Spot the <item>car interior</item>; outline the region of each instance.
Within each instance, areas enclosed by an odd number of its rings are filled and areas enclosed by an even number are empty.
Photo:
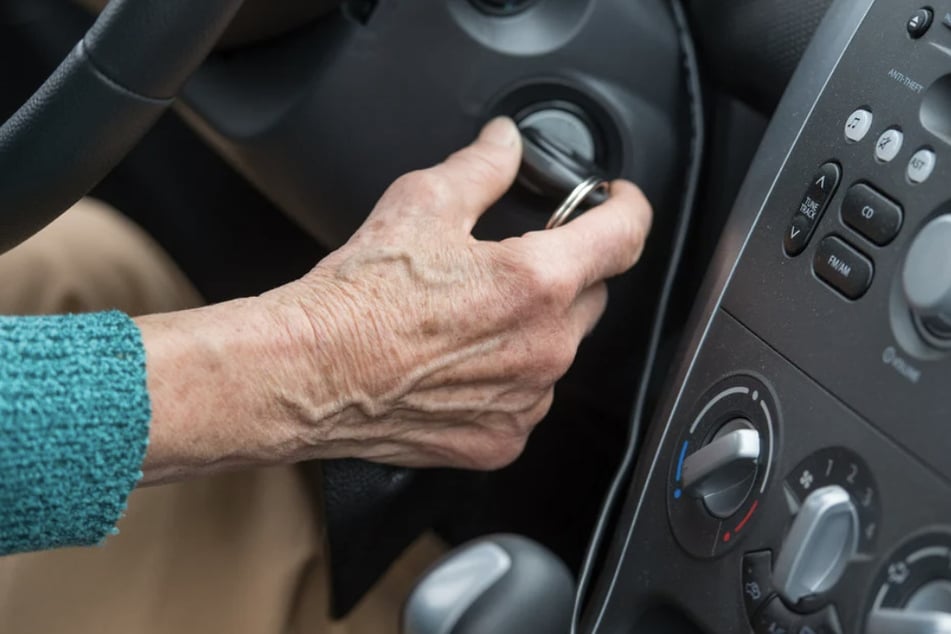
[[[951,634],[951,435],[943,428],[951,414],[951,241],[951,23],[950,0],[202,0],[2,0],[0,15],[0,251],[12,248],[87,193],[112,204],[164,246],[209,303],[256,294],[301,275],[355,232],[386,187],[401,174],[439,162],[498,114],[512,117],[522,130],[525,155],[517,184],[482,218],[473,235],[493,241],[543,228],[552,211],[589,177],[630,179],[641,187],[654,208],[654,225],[642,259],[632,271],[610,281],[610,307],[556,390],[555,402],[518,461],[501,471],[411,470],[345,459],[305,465],[325,517],[333,616],[344,618],[418,535],[432,530],[455,549],[419,579],[400,617],[404,634],[598,633],[603,634]]]

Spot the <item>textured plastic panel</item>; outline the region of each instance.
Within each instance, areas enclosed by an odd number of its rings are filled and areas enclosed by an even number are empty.
[[[720,0],[714,3],[707,0],[692,0],[691,10],[705,66],[716,80],[729,91],[764,112],[772,112],[779,100],[796,67],[832,0]]]

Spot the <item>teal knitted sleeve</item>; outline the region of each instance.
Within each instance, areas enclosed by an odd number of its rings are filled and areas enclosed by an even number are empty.
[[[126,499],[140,477],[147,442],[150,408],[145,377],[145,354],[139,330],[129,317],[117,311],[93,314],[45,317],[0,317],[0,554],[101,542],[112,530],[125,508]]]

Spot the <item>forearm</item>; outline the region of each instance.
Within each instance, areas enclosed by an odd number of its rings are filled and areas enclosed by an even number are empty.
[[[572,362],[579,340],[595,326],[606,305],[605,279],[629,269],[638,258],[650,225],[650,206],[636,187],[619,181],[612,184],[610,200],[557,230],[531,233],[499,243],[475,241],[470,232],[481,214],[511,185],[519,164],[519,136],[512,121],[498,120],[486,127],[476,142],[437,166],[399,178],[385,193],[360,231],[300,280],[262,296],[198,310],[138,319],[147,353],[148,386],[153,410],[150,444],[144,467],[145,482],[165,481],[224,468],[316,458],[354,457],[407,466],[448,466],[491,469],[510,463],[520,452],[530,432],[551,406],[554,384]]]
[[[312,439],[305,439],[295,407],[305,383],[320,385],[301,375],[300,363],[301,351],[311,345],[300,338],[301,332],[282,311],[268,309],[262,299],[254,298],[237,300],[199,309],[137,318],[146,352],[147,383],[152,405],[149,445],[143,468],[143,484],[153,484],[231,468],[295,460],[312,449]]]

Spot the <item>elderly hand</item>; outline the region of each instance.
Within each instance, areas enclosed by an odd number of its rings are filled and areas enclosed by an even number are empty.
[[[217,375],[215,403],[227,412],[218,431],[194,446],[184,468],[206,469],[222,464],[348,456],[407,466],[451,466],[481,469],[500,468],[518,457],[529,434],[550,408],[554,384],[571,365],[579,342],[596,324],[608,301],[603,279],[625,272],[637,261],[650,225],[650,206],[637,188],[625,181],[612,182],[610,200],[561,227],[498,242],[475,241],[470,232],[481,214],[512,185],[520,160],[520,136],[510,119],[497,119],[488,124],[476,141],[437,166],[402,176],[387,190],[357,234],[303,278],[260,297],[194,311],[190,325],[162,323],[160,317],[140,320],[149,353],[150,389],[157,404],[153,435],[173,442],[196,405],[190,395]],[[162,328],[166,355],[170,330],[191,340],[176,342],[184,348],[197,345],[209,355],[200,371],[177,364],[177,378],[153,377],[149,333]],[[163,480],[182,470],[182,459],[150,450],[145,464]],[[195,342],[209,327],[221,335],[215,344]],[[155,397],[164,391],[175,395],[160,402]],[[223,444],[224,455],[211,456]]]

